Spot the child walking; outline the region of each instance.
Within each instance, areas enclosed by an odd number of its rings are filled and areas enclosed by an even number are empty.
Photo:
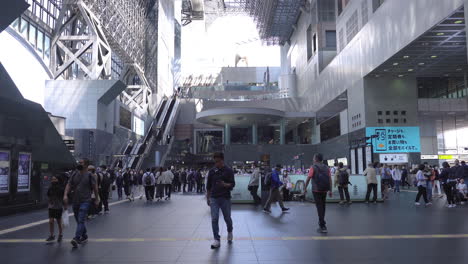
[[[57,242],[61,242],[63,237],[62,217],[63,209],[63,203],[64,189],[62,181],[56,176],[53,176],[51,180],[51,184],[47,192],[48,200],[49,228],[50,232],[50,236],[46,240],[47,242],[51,242],[55,240],[54,229],[54,218],[57,223],[59,231],[59,236],[58,234]]]

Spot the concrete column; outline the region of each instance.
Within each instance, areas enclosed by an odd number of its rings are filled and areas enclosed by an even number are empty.
[[[229,124],[225,124],[224,135],[224,144],[226,145],[230,145],[231,141],[231,126]]]
[[[285,121],[283,118],[280,122],[280,145],[284,145],[285,143],[285,136],[286,132]]]
[[[258,126],[257,124],[253,124],[252,127],[252,143],[253,145],[257,145],[258,143]]]

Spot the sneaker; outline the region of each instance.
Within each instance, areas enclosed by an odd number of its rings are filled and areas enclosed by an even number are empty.
[[[220,246],[220,240],[214,240],[214,241],[211,245],[211,249],[218,249]]]
[[[415,202],[415,205],[418,206],[421,204],[419,202]]]
[[[347,204],[350,205],[352,204],[352,201],[348,201]]]
[[[432,202],[430,202],[425,205],[427,206],[431,206],[432,204]]]
[[[55,240],[55,236],[49,236],[46,240],[46,242],[51,242]]]
[[[105,214],[109,214],[111,212],[109,210],[105,210],[104,213]]]
[[[344,204],[344,201],[340,201],[339,204],[342,205]]]
[[[78,240],[76,240],[75,238],[71,240],[71,243],[73,248],[77,248],[79,243]]]
[[[59,235],[57,239],[57,242],[62,242],[63,238],[63,235]]]
[[[88,237],[86,236],[87,237],[83,237],[77,242],[80,244],[84,244],[88,242]]]
[[[266,213],[271,213],[271,210],[265,209],[264,207],[263,212]]]
[[[228,232],[228,236],[227,237],[228,243],[232,243],[233,239],[233,233],[232,232]]]
[[[318,234],[319,233],[325,234],[329,232],[328,231],[326,227],[319,227],[317,230]]]
[[[285,212],[290,210],[290,208],[282,208],[282,212]]]

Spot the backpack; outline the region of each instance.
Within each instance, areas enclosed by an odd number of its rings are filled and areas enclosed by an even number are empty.
[[[264,185],[268,187],[269,185],[270,187],[271,183],[272,173],[270,172],[268,173],[267,173],[264,179]]]
[[[145,173],[145,185],[150,186],[152,183],[151,179],[151,175],[147,173]]]
[[[314,170],[314,177],[312,178],[315,186],[315,190],[321,192],[331,191],[330,190],[330,180],[328,166],[327,168],[326,165],[324,169],[320,169],[319,166],[315,165],[313,166]]]
[[[339,170],[338,179],[339,184],[342,185],[348,185],[349,181],[349,175],[347,171],[345,170]]]
[[[109,173],[105,172],[107,173],[99,173],[99,175],[98,179],[101,179],[102,177],[102,180],[100,180],[100,184],[99,185],[101,189],[107,190],[110,186],[112,183]]]

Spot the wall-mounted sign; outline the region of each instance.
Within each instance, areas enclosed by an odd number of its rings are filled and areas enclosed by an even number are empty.
[[[31,153],[20,152],[19,154],[18,165],[18,183],[17,188],[18,192],[26,192],[30,191],[31,166]]]
[[[340,162],[343,163],[344,166],[348,166],[348,161],[346,157],[344,158],[338,158],[337,160],[339,164]]]
[[[0,193],[8,193],[9,191],[10,168],[10,152],[5,150],[0,150]]]
[[[460,157],[457,155],[438,155],[438,159],[443,160],[450,160],[457,159]]]
[[[381,154],[380,153],[379,158],[380,163],[385,164],[401,164],[408,163],[408,154]]]
[[[424,160],[435,160],[439,159],[439,156],[437,155],[421,155],[421,159]]]
[[[420,152],[420,132],[419,127],[366,127],[366,136],[370,137],[373,135],[377,135],[377,138],[372,139],[374,153],[409,153]]]

